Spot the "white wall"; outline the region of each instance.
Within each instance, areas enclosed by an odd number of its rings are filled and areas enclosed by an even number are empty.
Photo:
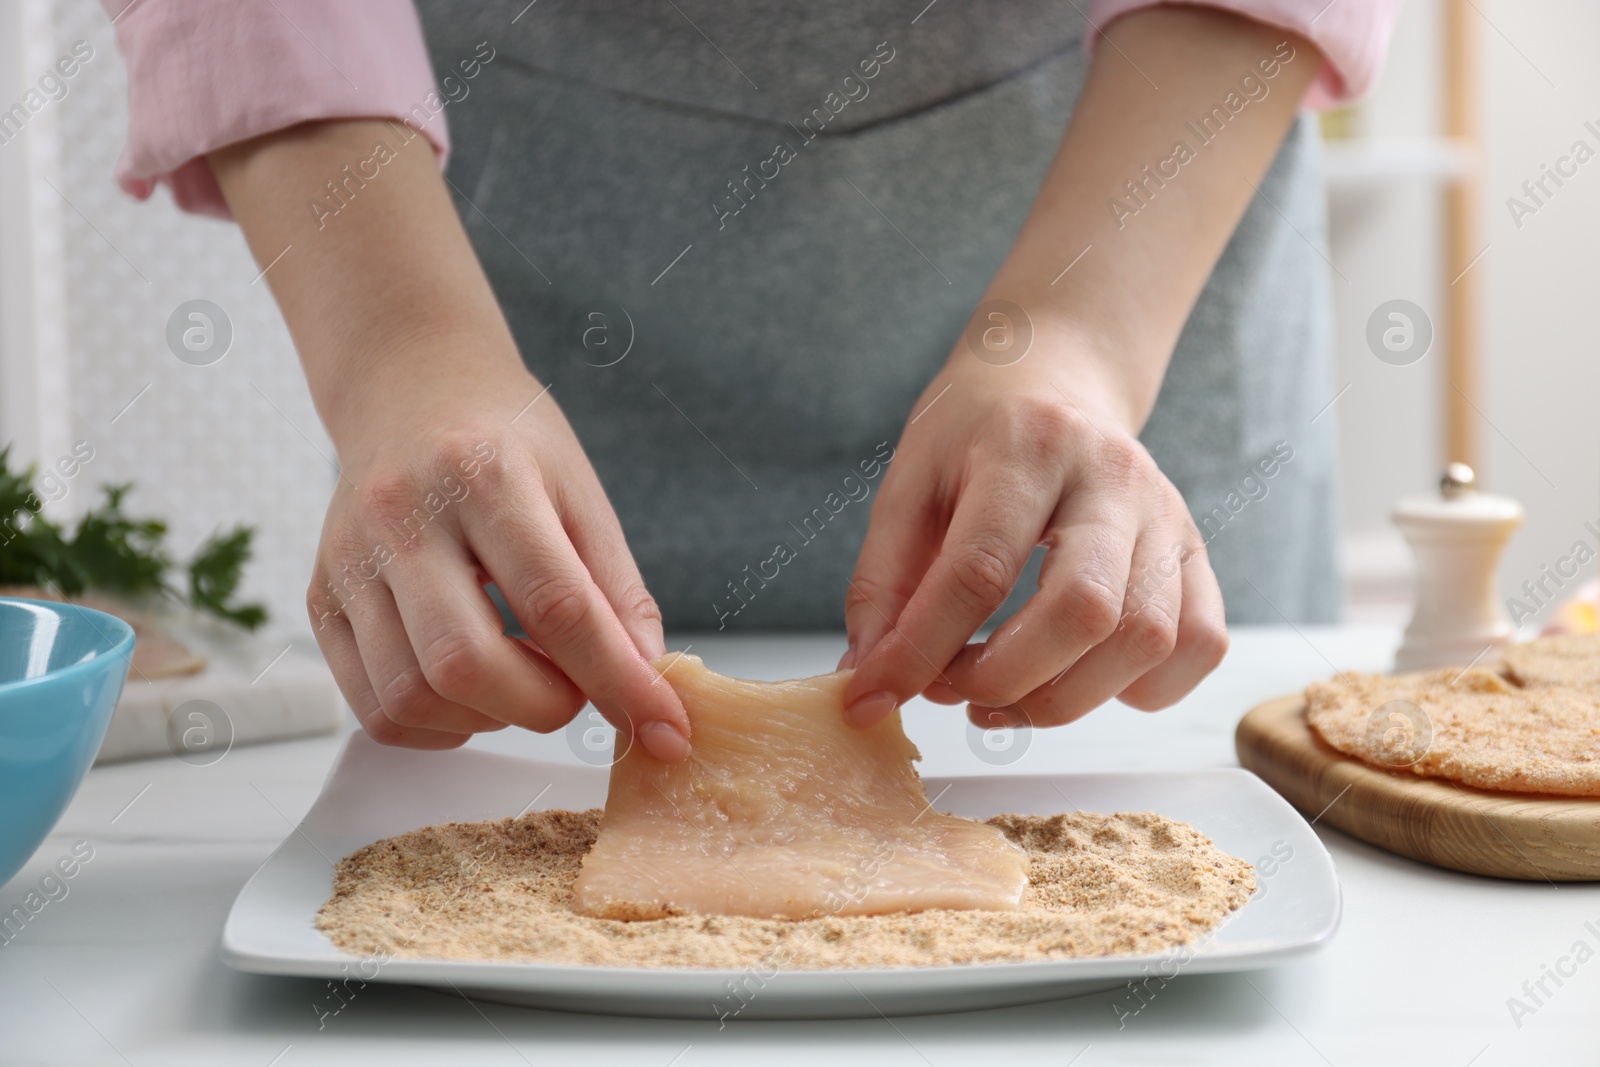
[[[65,304],[65,251],[60,221],[65,206],[43,181],[45,173],[55,174],[60,130],[60,109],[46,108],[31,118],[25,134],[16,136],[14,104],[24,101],[39,72],[55,62],[50,0],[0,0],[0,110],[7,114],[0,145],[0,444],[9,444],[11,464],[18,466],[66,453],[72,441],[66,421],[50,416],[70,405]]]
[[[134,202],[114,186],[111,173],[126,136],[126,79],[105,14],[94,0],[0,0],[1,34],[20,24],[25,38],[17,64],[0,72],[9,108],[15,87],[33,83],[80,39],[92,46],[95,55],[70,81],[68,94],[31,120],[23,137],[0,146],[4,161],[15,162],[38,133],[51,133],[50,152],[39,154],[31,194],[54,221],[33,216],[36,232],[57,233],[64,292],[41,323],[63,336],[57,352],[46,328],[40,359],[48,367],[64,357],[71,395],[56,398],[38,389],[36,409],[22,413],[50,431],[38,434],[10,417],[0,436],[22,432],[30,457],[53,463],[78,439],[89,442],[95,457],[72,481],[55,510],[70,517],[93,501],[104,482],[135,481],[129,510],[169,520],[171,546],[182,557],[216,529],[244,522],[258,527],[257,557],[247,570],[244,596],[267,602],[281,631],[310,633],[303,603],[322,515],[335,476],[326,458],[334,454],[319,426],[285,327],[235,226],[178,213],[164,189],[148,202]],[[166,345],[166,321],[179,304],[200,297],[223,306],[234,327],[233,347],[220,362],[202,368],[182,363]],[[22,236],[8,216],[2,241],[8,265],[21,256]],[[9,363],[30,354],[13,348],[1,353]]]
[[[1600,5],[1570,1],[1532,5],[1496,2],[1487,10],[1508,41],[1490,33],[1487,52],[1489,238],[1494,247],[1485,259],[1492,297],[1486,309],[1490,358],[1485,383],[1491,403],[1487,413],[1501,432],[1490,437],[1490,464],[1498,483],[1529,506],[1530,525],[1513,545],[1501,578],[1508,592],[1568,550],[1580,536],[1595,544],[1584,523],[1600,521],[1600,367],[1594,337],[1600,298],[1595,241],[1600,235],[1600,158],[1590,162],[1543,210],[1516,229],[1503,202],[1580,137],[1600,152],[1600,137],[1584,129],[1585,120],[1600,126],[1600,68],[1592,50],[1600,37]]]

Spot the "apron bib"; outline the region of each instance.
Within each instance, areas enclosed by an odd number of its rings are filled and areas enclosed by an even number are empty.
[[[944,362],[1019,229],[1069,120],[1085,72],[1082,17],[1072,0],[1006,0],[968,10],[937,4],[913,22],[901,3],[681,6],[614,0],[577,4],[546,0],[521,12],[422,0],[419,5],[455,148],[448,174],[457,206],[531,371],[550,387],[592,460],[669,629],[842,627],[844,596],[884,467],[920,391]],[[1143,439],[1200,522],[1234,622],[1333,619],[1338,605],[1333,414],[1309,421],[1332,396],[1327,265],[1308,241],[1325,243],[1315,124],[1301,119],[1261,185],[1292,227],[1259,197],[1251,205],[1188,321]],[[1036,585],[1029,573],[1002,612],[1011,612]]]

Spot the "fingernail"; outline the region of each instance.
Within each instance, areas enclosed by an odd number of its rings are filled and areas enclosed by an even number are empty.
[[[900,703],[895,693],[884,691],[875,691],[858,698],[849,704],[845,711],[845,717],[850,724],[859,728],[870,727],[888,716]]]
[[[688,757],[691,750],[689,740],[672,724],[662,721],[654,721],[640,725],[637,736],[641,744],[650,755],[665,763],[676,763]]]
[[[857,654],[853,641],[842,656],[835,670],[841,670],[851,669],[855,667],[857,660]]]

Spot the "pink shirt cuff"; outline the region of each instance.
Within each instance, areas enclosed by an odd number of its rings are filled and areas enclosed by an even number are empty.
[[[1319,47],[1325,61],[1317,79],[1308,93],[1306,105],[1317,109],[1358,98],[1373,86],[1381,69],[1400,0],[1337,0],[1326,4],[1321,0],[1092,0],[1089,15],[1093,28],[1088,44],[1092,47],[1097,36],[1115,19],[1133,11],[1163,3],[1186,3],[1226,10],[1304,37]]]
[[[100,0],[115,22],[118,45],[128,69],[129,138],[114,173],[121,188],[142,200],[165,183],[181,209],[226,218],[231,215],[204,153],[307,121],[358,118],[395,119],[417,128],[429,138],[443,164],[449,148],[448,130],[412,0],[133,0]]]

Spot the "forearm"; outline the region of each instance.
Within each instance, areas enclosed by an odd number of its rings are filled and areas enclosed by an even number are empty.
[[[1010,301],[1026,310],[1041,338],[1075,342],[1048,348],[1078,363],[1070,369],[1101,388],[1112,414],[1137,431],[1153,405],[1173,347],[1190,310],[1285,135],[1321,59],[1314,46],[1299,38],[1235,15],[1204,8],[1154,7],[1115,21],[1101,42],[1067,133],[1011,253],[989,287],[986,298]],[[1214,106],[1222,115],[1201,127]]]
[[[337,444],[374,418],[401,417],[419,385],[478,370],[522,370],[514,342],[453,208],[428,141],[397,123],[354,121],[310,123],[222,149],[209,156],[217,178],[290,328],[322,420]]]

